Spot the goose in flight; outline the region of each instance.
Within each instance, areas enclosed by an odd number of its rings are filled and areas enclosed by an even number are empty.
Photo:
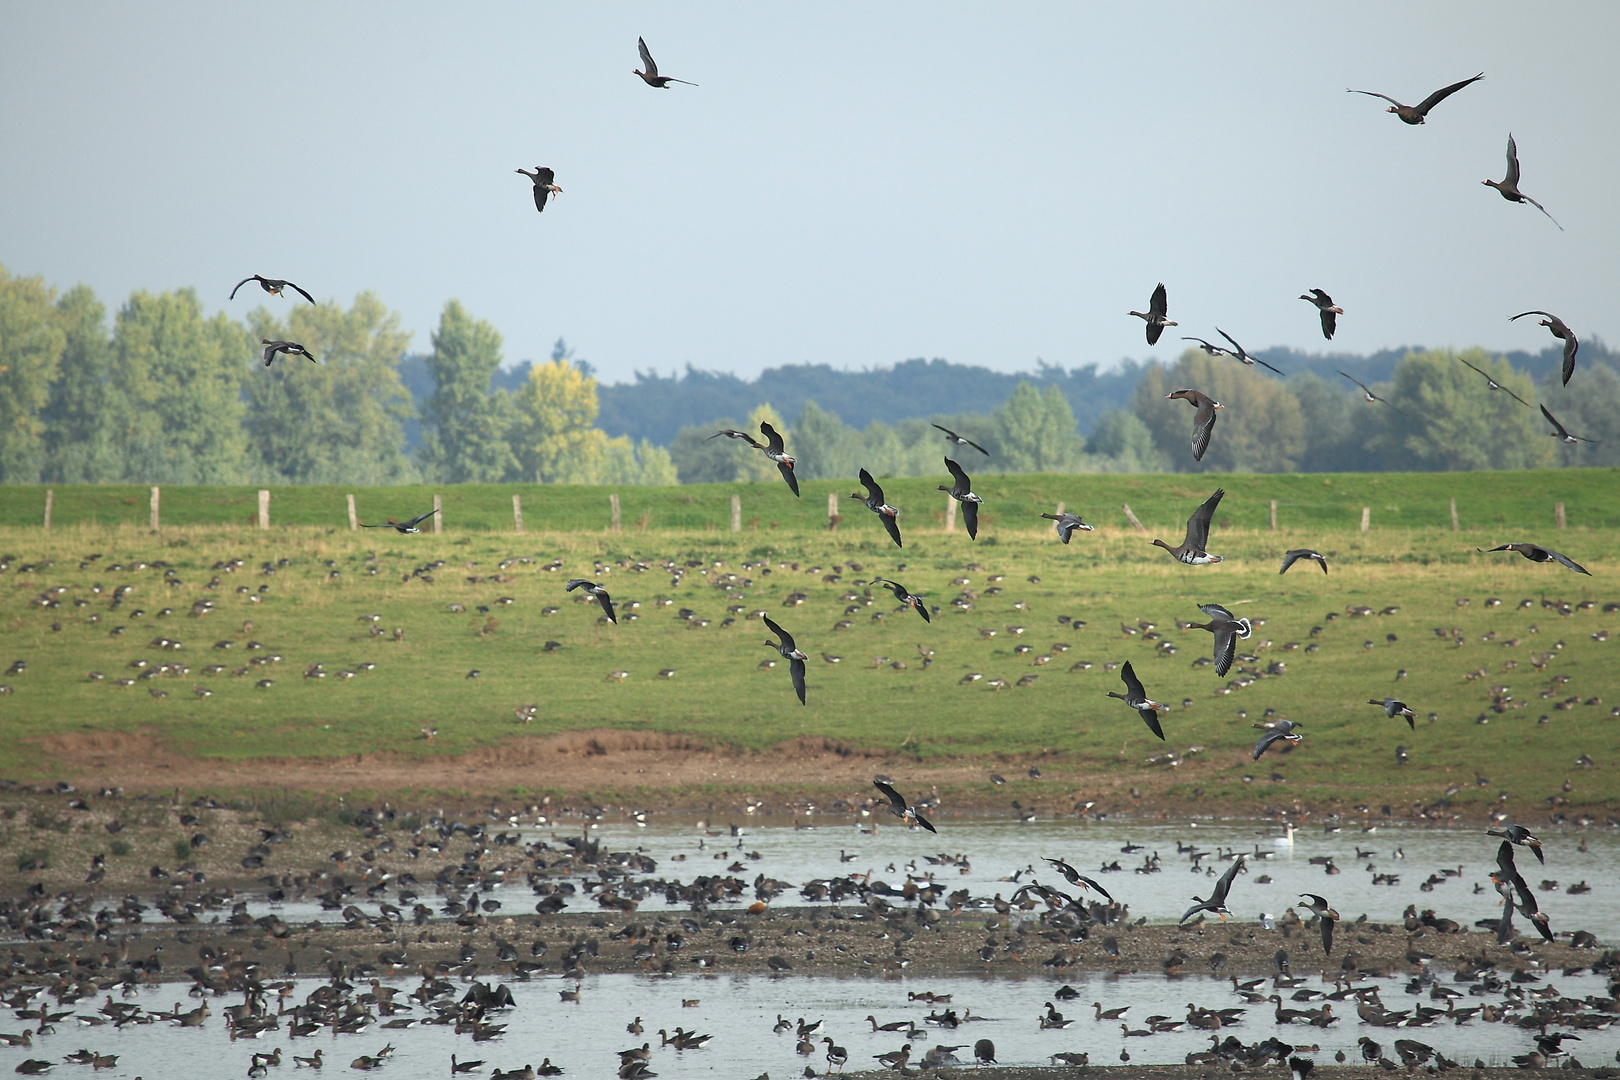
[[[585,579],[569,579],[566,585],[566,591],[571,592],[581,587],[589,594],[596,598],[610,622],[616,625],[616,615],[612,601],[607,591],[603,586]]]
[[[1062,514],[1049,514],[1043,513],[1041,517],[1056,522],[1055,528],[1058,532],[1063,543],[1068,545],[1075,530],[1088,531],[1094,531],[1094,527],[1084,522],[1079,515],[1066,512]]]
[[[1521,404],[1529,408],[1529,404],[1509,389],[1495,381],[1491,375],[1460,356],[1456,358],[1466,366],[1483,376],[1486,380],[1488,387],[1492,390],[1502,390]]]
[[[543,212],[548,198],[554,194],[562,194],[562,189],[554,183],[555,171],[549,167],[537,166],[533,172],[520,168],[514,171],[531,178],[533,185],[533,194],[537,212]]]
[[[755,449],[765,450],[765,446],[756,440],[748,432],[731,429],[724,429],[708,437],[705,442],[722,436],[732,439],[742,439]]]
[[[947,492],[962,505],[962,510],[965,526],[971,539],[976,539],[978,523],[978,508],[983,502],[981,497],[971,491],[971,478],[956,461],[948,457],[943,460],[954,478],[953,486],[947,487],[941,484],[938,489]]]
[[[1248,639],[1252,633],[1252,625],[1249,619],[1235,616],[1226,608],[1218,604],[1200,605],[1200,610],[1211,620],[1204,624],[1190,624],[1188,628],[1208,630],[1214,635],[1213,657],[1217,675],[1223,677],[1228,673],[1235,658],[1236,642],[1240,639]]]
[[[1206,548],[1212,519],[1218,505],[1225,493],[1223,488],[1218,490],[1199,506],[1188,520],[1186,538],[1180,546],[1172,547],[1157,539],[1152,540],[1152,544],[1163,548],[1180,561],[1189,565],[1206,565],[1221,562],[1223,557],[1207,553]]]
[[[1568,326],[1558,317],[1544,311],[1532,310],[1511,317],[1510,322],[1530,315],[1540,315],[1545,317],[1538,324],[1548,327],[1553,336],[1564,343],[1562,370],[1562,384],[1567,386],[1574,370],[1575,361],[1579,346],[1578,340]]]
[[[1318,308],[1323,336],[1330,341],[1336,331],[1336,315],[1344,313],[1343,309],[1336,306],[1329,295],[1319,288],[1313,288],[1306,294],[1302,294],[1299,298],[1312,303]]]
[[[637,75],[649,86],[655,88],[667,88],[668,83],[675,82],[695,86],[699,84],[666,76],[661,76],[658,72],[658,68],[644,40],[638,36],[638,49],[645,71],[639,70],[632,71]]]
[[[1280,375],[1284,374],[1278,369],[1266,362],[1248,354],[1245,349],[1223,330],[1217,327],[1217,331],[1230,343],[1235,351],[1229,350],[1222,350],[1246,365],[1251,366],[1258,364]]]
[[[761,448],[767,458],[775,463],[791,491],[798,497],[800,493],[794,469],[796,459],[785,452],[783,436],[768,422],[762,422],[760,426],[761,432],[766,436],[767,444]]]
[[[265,292],[277,296],[283,295],[283,289],[291,288],[311,303],[316,304],[312,296],[306,291],[290,281],[268,278],[256,274],[243,279],[233,289],[229,299],[234,299],[237,291],[245,284],[250,281],[257,281]]]
[[[1197,342],[1200,349],[1210,356],[1234,355],[1231,351],[1221,346],[1215,345],[1202,338],[1194,336],[1183,336],[1180,340]]]
[[[420,533],[420,524],[440,512],[437,510],[432,510],[400,523],[392,518],[387,518],[383,524],[360,524],[364,528],[391,528],[403,534],[413,534]]]
[[[858,493],[852,493],[851,498],[859,500],[869,509],[878,514],[886,530],[898,547],[903,546],[897,522],[898,509],[886,503],[882,488],[877,484],[868,471],[863,466],[859,473],[859,481],[868,491],[864,497]]]
[[[1081,888],[1095,891],[1111,902],[1113,898],[1098,882],[1081,874],[1072,866],[1062,859],[1055,859],[1048,857],[1042,857],[1062,876],[1072,885]]]
[[[1364,384],[1341,370],[1337,372],[1359,387],[1369,403],[1382,403],[1404,416],[1404,412],[1386,400],[1376,395]]]
[[[936,423],[931,425],[944,433],[948,441],[957,446],[969,446],[990,457],[990,452],[978,444]]]
[[[1572,435],[1550,412],[1543,403],[1539,408],[1546,419],[1557,429],[1549,435],[1558,438],[1564,443],[1573,445],[1580,442],[1596,443],[1596,441]]]
[[[1306,906],[1320,921],[1324,951],[1325,955],[1331,955],[1334,924],[1340,919],[1340,915],[1332,909],[1325,898],[1319,895],[1306,893],[1298,895],[1310,901]]]
[[[1525,880],[1517,869],[1512,841],[1504,839],[1499,847],[1497,856],[1498,870],[1490,875],[1504,899],[1503,921],[1499,930],[1499,938],[1503,935],[1511,920],[1511,910],[1514,905],[1513,894],[1517,893],[1519,910],[1534,924],[1544,940],[1551,943],[1554,939],[1546,913],[1540,911],[1532,891]]]
[[[1434,92],[1416,106],[1407,106],[1384,94],[1370,91],[1348,89],[1346,91],[1378,97],[1391,103],[1386,112],[1395,114],[1404,123],[1410,125],[1423,125],[1429,111],[1452,94],[1484,77],[1483,72],[1473,77],[1457,82]]]
[[[937,829],[912,806],[908,804],[902,795],[890,785],[882,781],[874,780],[874,785],[888,800],[891,813],[900,818],[912,827],[920,827],[932,833],[937,833]]]
[[[1217,417],[1216,410],[1224,408],[1222,404],[1195,389],[1188,388],[1175,391],[1165,395],[1166,399],[1182,399],[1193,405],[1196,409],[1193,426],[1192,447],[1196,461],[1200,461],[1207,451]]]
[[[1146,339],[1149,345],[1155,345],[1166,326],[1175,326],[1179,324],[1167,319],[1167,291],[1162,281],[1156,287],[1151,298],[1148,312],[1129,311],[1129,315],[1144,319],[1146,323]]]
[[[1328,571],[1327,562],[1324,556],[1313,549],[1292,549],[1285,553],[1283,563],[1278,575],[1286,573],[1291,566],[1301,559],[1317,562],[1321,567],[1325,575]]]
[[[926,622],[931,623],[931,617],[926,604],[920,596],[910,593],[900,584],[891,580],[880,578],[874,578],[869,584],[889,589],[895,596],[897,601],[909,607],[918,613]]]
[[[1183,923],[1199,911],[1208,911],[1218,915],[1223,921],[1231,914],[1226,905],[1228,895],[1236,875],[1244,863],[1245,855],[1239,854],[1234,859],[1232,864],[1218,880],[1210,898],[1206,900],[1196,896],[1192,897],[1197,903],[1185,913],[1179,921]]]
[[[1126,688],[1125,695],[1111,690],[1106,695],[1123,701],[1132,709],[1136,710],[1153,734],[1163,741],[1165,737],[1158,714],[1169,710],[1169,706],[1155,701],[1147,697],[1142,683],[1135,673],[1130,662],[1126,660],[1121,669],[1121,678]]]
[[[1507,168],[1505,178],[1500,182],[1488,179],[1484,180],[1482,184],[1496,188],[1501,196],[1508,201],[1522,204],[1526,202],[1534,206],[1545,215],[1563,232],[1563,228],[1538,201],[1522,193],[1518,188],[1521,172],[1514,137],[1510,134],[1507,147]]]
[[[263,362],[266,367],[270,367],[278,353],[290,356],[302,355],[312,362],[317,362],[315,357],[302,345],[295,342],[280,340],[261,339],[261,344],[265,347],[263,351]]]
[[[1498,546],[1491,549],[1476,549],[1483,552],[1516,551],[1531,561],[1541,563],[1556,562],[1573,571],[1590,576],[1590,572],[1561,553],[1538,545],[1527,543],[1511,543]]]
[[[1524,826],[1510,823],[1497,828],[1487,829],[1487,835],[1503,838],[1514,844],[1527,847],[1533,851],[1539,863],[1545,864],[1545,859],[1542,848],[1542,842],[1531,834]]]
[[[1286,741],[1297,745],[1304,737],[1295,730],[1301,726],[1294,721],[1283,719],[1276,722],[1274,726],[1267,730],[1257,742],[1252,751],[1253,760],[1258,761],[1269,747],[1279,741]]]
[[[761,616],[769,631],[779,638],[779,642],[765,642],[766,645],[773,648],[790,661],[790,672],[794,689],[802,705],[806,703],[806,694],[805,679],[807,654],[797,648],[793,638],[767,615]]]
[[[1369,699],[1367,703],[1382,707],[1389,718],[1401,717],[1405,719],[1411,729],[1415,731],[1415,713],[1407,704],[1399,700],[1391,698],[1380,699]]]

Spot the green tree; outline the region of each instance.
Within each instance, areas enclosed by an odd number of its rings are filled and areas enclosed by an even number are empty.
[[[456,299],[447,302],[432,338],[433,350],[426,363],[434,379],[434,390],[425,403],[423,445],[419,456],[426,475],[443,482],[499,482],[517,474],[518,462],[508,441],[508,431],[517,416],[507,393],[489,393],[491,379],[501,362],[502,337],[490,323],[473,318]]]
[[[796,471],[802,479],[829,479],[855,476],[859,467],[860,434],[834,414],[821,408],[813,401],[806,401],[793,428],[794,443],[790,451],[797,458]]]
[[[1080,470],[1085,464],[1085,444],[1079,433],[1069,402],[1059,387],[1052,385],[1043,392],[1027,381],[1020,383],[1006,401],[992,413],[993,425],[997,433],[995,468],[1007,473],[1066,473]],[[951,454],[971,471],[976,457],[983,460],[976,450],[961,447]]]
[[[245,330],[222,314],[206,321],[194,289],[158,294],[136,291],[116,316],[110,375],[112,393],[110,421],[114,451],[123,463],[122,479],[147,483],[214,484],[235,483],[243,479],[247,441],[243,425],[245,407],[241,399],[241,375],[256,351]]]
[[[0,266],[0,483],[31,483],[39,480],[44,454],[43,427],[39,415],[46,405],[66,339],[52,302],[52,294],[40,278],[13,278]]]
[[[1553,462],[1552,440],[1542,437],[1543,422],[1537,409],[1527,408],[1504,393],[1491,390],[1483,377],[1458,361],[1464,359],[1490,374],[1493,380],[1534,404],[1534,387],[1529,375],[1516,371],[1505,359],[1495,358],[1478,347],[1459,354],[1447,349],[1409,353],[1396,367],[1388,390],[1376,389],[1402,412],[1378,407],[1386,431],[1374,437],[1373,445],[1403,470],[1525,469]]]
[[[411,483],[420,478],[415,466],[405,455],[403,425],[416,411],[397,371],[411,336],[374,293],[362,292],[346,313],[337,303],[291,307],[285,323],[262,306],[248,317],[254,338],[302,342],[319,360],[314,365],[300,358],[278,359],[268,371],[256,363],[246,373],[245,390],[250,406],[246,422],[253,460],[261,464],[261,479],[297,484],[345,483],[368,485]]]
[[[670,451],[681,484],[730,482],[736,479],[737,452],[733,449],[736,443],[729,439],[711,438],[715,432],[724,429],[738,429],[736,422],[729,418],[723,418],[706,425],[681,427]]]
[[[1212,357],[1190,348],[1168,370],[1156,363],[1147,366],[1133,395],[1132,408],[1152,432],[1155,445],[1178,472],[1289,472],[1297,469],[1305,448],[1305,426],[1298,401],[1280,381],[1226,358]],[[1201,462],[1194,462],[1191,446],[1193,410],[1181,400],[1165,400],[1166,393],[1180,388],[1196,388],[1222,404],[1208,451]]]
[[[1152,432],[1135,413],[1124,409],[1115,409],[1105,413],[1097,420],[1086,448],[1094,464],[1103,471],[1129,473],[1164,471],[1164,459],[1154,444]]]
[[[1298,402],[1308,437],[1299,462],[1299,470],[1311,472],[1356,472],[1377,471],[1383,468],[1383,458],[1373,449],[1371,436],[1383,432],[1384,406],[1368,403],[1354,386],[1341,379],[1338,384],[1330,383],[1312,371],[1303,371],[1289,376],[1287,386]]]
[[[523,473],[539,483],[664,485],[676,483],[676,469],[668,451],[642,440],[638,446],[626,437],[610,438],[594,425],[600,409],[596,381],[582,362],[572,362],[561,339],[550,362],[534,366],[514,402],[516,420],[512,428],[512,444]]]
[[[62,483],[94,483],[114,481],[123,477],[123,465],[117,455],[110,418],[120,413],[111,374],[112,347],[106,324],[106,310],[90,288],[80,284],[60,298],[55,306],[65,337],[64,348],[44,413],[45,463],[42,479]]]
[[[777,465],[762,453],[749,447],[739,440],[724,440],[731,446],[738,457],[736,475],[736,480],[754,482],[766,482],[779,479],[780,475]],[[786,452],[793,456],[797,453],[796,439],[779,413],[768,402],[755,406],[742,427],[757,441],[763,444],[767,441],[761,430],[761,423],[769,423],[783,437]]]
[[[1608,366],[1590,365],[1577,370],[1568,387],[1562,385],[1557,373],[1550,376],[1539,385],[1540,398],[1568,431],[1577,436],[1595,441],[1571,446],[1547,437],[1553,432],[1537,410],[1536,416],[1543,430],[1543,442],[1554,447],[1553,463],[1562,466],[1620,466],[1620,374]]]

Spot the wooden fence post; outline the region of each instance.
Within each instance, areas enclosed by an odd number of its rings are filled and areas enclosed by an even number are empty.
[[[160,488],[154,485],[150,490],[150,528],[156,532],[160,526]]]
[[[829,521],[838,517],[838,494],[830,492],[828,496],[828,508],[827,510]]]
[[[611,529],[615,532],[619,532],[621,528],[621,509],[619,497],[616,493],[610,493],[609,497],[611,510]]]
[[[731,531],[740,533],[742,525],[742,516],[740,494],[732,494],[731,499]]]
[[[1127,504],[1123,504],[1122,509],[1129,522],[1139,530],[1145,532],[1147,531],[1145,527]]]
[[[266,531],[269,527],[270,490],[260,489],[258,493],[258,513],[257,518],[258,528]]]
[[[518,533],[524,532],[524,525],[520,497],[515,493],[512,497],[513,511],[515,531]]]
[[[1450,499],[1450,507],[1451,527],[1453,531],[1460,531],[1460,525],[1455,496]]]
[[[348,518],[351,531],[357,531],[359,526],[354,494],[350,493],[346,497]]]
[[[45,501],[43,525],[44,531],[50,531],[54,496],[54,491],[47,488]]]
[[[1363,506],[1362,511],[1360,525],[1360,531],[1365,532],[1369,531],[1370,519],[1370,508]]]
[[[1066,505],[1063,501],[1059,501],[1056,506],[1055,513],[1059,518],[1065,513]],[[1050,531],[1057,532],[1059,525],[1059,521],[1053,520]]]
[[[957,501],[947,493],[946,502],[944,532],[951,533],[955,532],[957,513]]]
[[[1557,527],[1563,530],[1566,526],[1565,505],[1562,501],[1555,504],[1555,516]]]
[[[1277,521],[1277,504],[1276,500],[1270,500],[1269,508],[1270,520],[1270,531],[1277,531],[1278,526]]]
[[[437,493],[433,497],[433,532],[436,534],[441,534],[443,530],[441,497]]]

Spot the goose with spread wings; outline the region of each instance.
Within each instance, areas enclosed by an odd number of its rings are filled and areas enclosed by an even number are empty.
[[[1286,573],[1295,563],[1302,559],[1317,562],[1321,567],[1325,575],[1329,572],[1326,557],[1313,549],[1292,549],[1285,553],[1283,563],[1278,575]]]
[[[1493,391],[1500,390],[1506,393],[1521,404],[1529,408],[1529,403],[1520,397],[1511,390],[1499,383],[1487,372],[1458,355],[1459,361],[1485,378],[1489,389]]]
[[[948,457],[943,460],[955,480],[951,487],[940,485],[938,489],[947,492],[961,504],[965,527],[971,539],[976,539],[978,524],[978,509],[984,500],[972,491],[971,479],[959,463]]]
[[[431,518],[440,512],[435,509],[424,513],[403,522],[399,522],[392,518],[386,519],[384,523],[376,524],[360,524],[364,528],[391,528],[403,534],[414,534],[419,533],[421,523]]]
[[[1121,678],[1126,688],[1126,694],[1109,691],[1106,696],[1124,701],[1130,708],[1136,711],[1153,734],[1163,741],[1165,737],[1158,715],[1169,710],[1169,706],[1155,701],[1146,695],[1144,686],[1136,674],[1130,662],[1126,660],[1121,669]]]
[[[1543,939],[1548,942],[1555,941],[1546,912],[1541,912],[1532,890],[1517,869],[1512,842],[1504,839],[1497,852],[1498,870],[1490,875],[1505,901],[1502,926],[1499,930],[1499,938],[1510,923],[1515,893],[1518,900],[1518,908],[1536,927]]]
[[[1548,433],[1552,437],[1558,438],[1564,443],[1572,445],[1582,442],[1593,443],[1598,441],[1572,435],[1542,403],[1540,410],[1544,416],[1555,428],[1554,432]]]
[[[1284,374],[1278,369],[1266,362],[1248,354],[1244,348],[1222,329],[1217,327],[1217,331],[1230,343],[1235,351],[1229,350],[1224,350],[1229,355],[1248,366],[1260,365],[1280,375]]]
[[[1296,730],[1302,725],[1287,719],[1277,721],[1271,728],[1267,730],[1257,742],[1252,751],[1253,760],[1258,761],[1270,746],[1282,740],[1297,745],[1304,737]]]
[[[1494,187],[1505,200],[1519,204],[1528,203],[1534,206],[1546,216],[1563,232],[1563,228],[1541,203],[1521,192],[1518,187],[1521,176],[1521,171],[1514,139],[1510,132],[1507,148],[1507,167],[1505,177],[1501,182],[1489,179],[1481,181],[1483,185]]]
[[[932,833],[937,833],[935,826],[922,816],[914,806],[909,805],[903,796],[891,785],[880,780],[874,780],[874,786],[888,799],[891,813],[900,818],[912,827],[920,827]]]
[[[958,446],[969,446],[990,457],[990,452],[978,444],[941,425],[935,423],[931,425],[943,432],[948,442]]]
[[[870,510],[878,515],[890,537],[899,548],[903,546],[900,532],[897,522],[898,509],[886,502],[883,491],[864,466],[859,473],[859,481],[866,489],[867,494],[863,496],[859,493],[852,493],[850,497],[859,500]]]
[[[533,172],[520,168],[514,171],[530,178],[533,184],[533,195],[537,212],[543,212],[548,199],[553,195],[562,193],[563,189],[555,183],[555,171],[549,167],[537,166]]]
[[[1161,281],[1156,287],[1151,297],[1148,312],[1129,311],[1129,315],[1144,319],[1146,323],[1146,340],[1149,345],[1155,345],[1160,338],[1165,327],[1179,325],[1175,321],[1167,320],[1167,293],[1166,288]]]
[[[1153,545],[1163,548],[1178,560],[1189,565],[1206,565],[1221,562],[1223,557],[1208,553],[1206,548],[1213,515],[1225,493],[1223,488],[1218,490],[1202,503],[1188,520],[1185,540],[1181,545],[1173,547],[1158,539],[1152,541]]]
[[[1313,303],[1318,309],[1323,337],[1331,341],[1336,331],[1336,315],[1345,313],[1343,309],[1335,305],[1331,296],[1319,288],[1312,288],[1308,294],[1303,294],[1298,298]]]
[[[766,641],[765,645],[773,648],[790,662],[790,672],[794,690],[802,704],[806,704],[806,686],[805,682],[807,654],[797,648],[793,637],[789,634],[767,615],[762,619],[770,632],[777,636],[780,641]]]
[[[1385,94],[1370,91],[1347,89],[1348,92],[1374,96],[1390,102],[1390,107],[1385,111],[1394,114],[1404,123],[1410,125],[1423,125],[1429,111],[1449,96],[1484,77],[1483,72],[1473,77],[1454,83],[1436,91],[1415,106],[1408,106]]]
[[[316,358],[301,344],[292,341],[261,339],[261,343],[264,347],[263,354],[263,362],[265,367],[270,367],[278,354],[284,354],[288,356],[303,356],[312,362],[317,362]]]
[[[1207,911],[1218,915],[1223,921],[1231,914],[1226,905],[1228,895],[1236,875],[1244,865],[1245,855],[1239,854],[1234,859],[1232,864],[1218,880],[1210,898],[1202,899],[1194,895],[1193,899],[1198,902],[1184,914],[1179,921],[1183,923],[1194,915],[1202,911]]]
[[[1541,310],[1532,310],[1510,317],[1512,321],[1531,315],[1545,316],[1538,324],[1548,328],[1554,337],[1564,343],[1561,376],[1563,385],[1567,386],[1573,373],[1580,342],[1561,318]]]
[[[1236,642],[1240,639],[1248,639],[1252,633],[1252,625],[1249,619],[1236,616],[1220,604],[1203,604],[1199,609],[1211,620],[1206,624],[1189,624],[1189,629],[1201,629],[1209,631],[1214,635],[1213,657],[1217,676],[1225,677],[1235,659]]]
[[[280,279],[268,278],[255,274],[241,280],[233,289],[229,299],[234,299],[236,293],[242,286],[250,281],[256,281],[266,293],[282,297],[284,289],[288,288],[292,289],[312,304],[316,304],[312,296],[306,291],[292,282]]]
[[[1079,515],[1066,512],[1061,514],[1051,514],[1043,513],[1041,517],[1056,522],[1054,526],[1064,544],[1069,544],[1073,534],[1076,530],[1087,531],[1094,531],[1094,527],[1084,522]]]
[[[1363,383],[1341,370],[1338,373],[1359,387],[1362,391],[1368,403],[1382,403],[1404,416],[1404,412],[1387,400],[1376,395]]]
[[[1415,713],[1405,702],[1393,698],[1369,699],[1367,703],[1382,707],[1389,718],[1403,717],[1411,729],[1415,731]]]
[[[1516,551],[1531,561],[1539,563],[1556,562],[1573,571],[1590,576],[1590,572],[1564,554],[1539,545],[1528,543],[1509,543],[1489,549],[1476,549],[1483,552]]]
[[[571,592],[582,587],[588,595],[594,596],[602,608],[610,623],[616,624],[616,615],[612,601],[606,589],[602,586],[586,579],[577,578],[569,580],[566,584],[566,591]]]
[[[783,436],[767,421],[760,424],[761,433],[766,436],[767,443],[761,448],[766,457],[775,463],[790,489],[797,498],[800,494],[799,487],[794,470],[796,459],[786,453]]]
[[[927,606],[922,597],[911,593],[899,583],[891,580],[880,578],[875,578],[868,584],[889,589],[894,594],[897,601],[917,612],[926,622],[931,623],[931,617]]]
[[[660,75],[657,66],[643,38],[638,37],[638,48],[640,57],[645,70],[636,70],[632,72],[637,75],[649,86],[655,88],[667,88],[668,83],[675,82],[695,86],[699,85],[688,81]]]
[[[1325,898],[1317,894],[1298,894],[1311,902],[1305,906],[1319,919],[1325,955],[1331,955],[1334,925],[1340,919],[1340,915],[1330,906]]]
[[[1047,857],[1042,857],[1070,884],[1079,888],[1095,891],[1111,902],[1113,899],[1106,889],[1093,879],[1082,874],[1064,860]]]
[[[1192,445],[1195,461],[1200,461],[1207,451],[1217,417],[1217,410],[1225,408],[1222,404],[1197,389],[1188,388],[1175,391],[1165,395],[1166,399],[1179,399],[1187,401],[1196,408],[1193,425]]]

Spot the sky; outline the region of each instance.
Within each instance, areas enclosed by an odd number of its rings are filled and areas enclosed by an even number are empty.
[[[1507,317],[1530,307],[1557,312],[1583,337],[1620,338],[1614,310],[1620,164],[1620,4],[1394,3],[1321,4],[589,3],[0,3],[0,266],[64,289],[83,281],[115,310],[132,291],[196,287],[210,313],[291,303],[230,287],[251,272],[294,280],[324,302],[375,291],[426,351],[443,305],[452,296],[503,333],[507,362],[545,358],[560,335],[610,383],[690,365],[750,377],[766,366],[806,362],[860,369],[931,356],[1008,371],[1178,355],[1177,330],[1150,349],[1136,318],[1161,280],[1181,332],[1213,338],[1218,324],[1247,346],[1364,352],[1406,345],[1538,350],[1553,342],[1542,327]],[[1408,103],[1481,70],[1487,75],[1410,128],[1349,87],[1381,91]],[[1480,184],[1503,176],[1508,133],[1517,137],[1525,190],[1566,228]],[[633,75],[641,34],[665,73],[701,84],[654,91]],[[519,167],[551,166],[565,192],[538,215]],[[1323,287],[1346,312],[1330,345],[1300,293]]]

